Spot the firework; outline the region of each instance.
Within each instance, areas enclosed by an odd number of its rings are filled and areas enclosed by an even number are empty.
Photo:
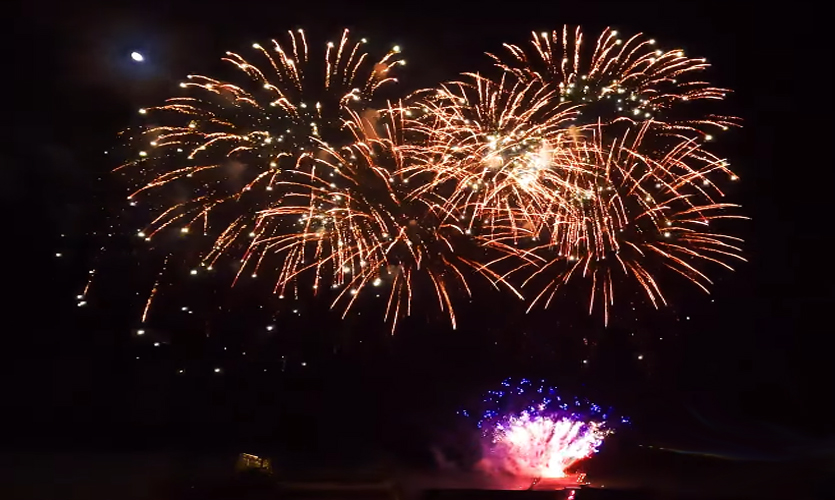
[[[708,293],[712,281],[701,268],[706,262],[732,269],[727,259],[744,260],[740,255],[739,239],[711,229],[719,219],[745,218],[732,212],[738,205],[719,202],[723,194],[711,178],[728,175],[727,162],[709,154],[693,141],[685,139],[661,158],[643,150],[648,125],[637,131],[631,142],[626,134],[606,145],[602,130],[595,131],[589,145],[575,151],[583,167],[575,171],[571,181],[576,186],[570,210],[549,214],[540,238],[546,242],[529,250],[543,257],[543,262],[524,282],[530,284],[550,270],[559,269],[554,279],[531,300],[531,308],[541,301],[547,307],[559,287],[577,277],[589,278],[590,284],[589,313],[599,302],[607,322],[618,278],[633,277],[655,308],[667,302],[655,277],[656,270],[668,269],[686,278]]]
[[[727,259],[741,259],[740,240],[713,230],[717,218],[744,218],[734,214],[735,205],[722,202],[721,182],[736,179],[726,160],[709,153],[707,129],[726,130],[737,122],[730,117],[693,116],[693,101],[721,99],[727,91],[689,77],[708,66],[702,59],[686,58],[681,50],[661,51],[639,35],[623,42],[612,29],[603,32],[588,63],[583,57],[581,31],[534,35],[533,54],[509,44],[510,62],[493,55],[503,74],[494,81],[479,75],[467,75],[469,80],[445,85],[423,104],[430,118],[423,120],[425,170],[433,172],[433,182],[415,192],[431,189],[445,194],[450,214],[481,221],[490,230],[483,235],[485,246],[505,249],[503,257],[483,264],[504,278],[520,277],[523,289],[533,289],[529,306],[549,306],[557,290],[570,281],[585,278],[590,284],[589,312],[600,305],[607,323],[620,277],[632,278],[655,308],[667,303],[656,277],[658,269],[671,269],[707,291],[712,282],[702,268],[706,262],[730,268]],[[511,256],[521,263],[513,267]]]
[[[485,408],[480,415],[474,415],[485,439],[486,449],[481,465],[486,470],[530,478],[535,482],[547,478],[564,478],[578,462],[596,453],[606,437],[612,433],[611,412],[587,401],[563,398],[555,388],[522,379],[517,383],[508,378],[502,384],[500,389],[489,391],[483,400]],[[618,423],[628,423],[628,418],[620,417]],[[463,411],[463,415],[470,416],[469,412]]]
[[[410,315],[413,294],[417,282],[433,290],[439,306],[449,317],[454,328],[456,324],[452,296],[471,293],[462,268],[481,268],[478,264],[457,253],[472,232],[453,222],[445,222],[437,216],[432,196],[416,197],[410,195],[409,178],[399,174],[407,160],[398,147],[403,120],[408,108],[388,107],[374,130],[358,126],[359,116],[350,123],[355,138],[351,145],[337,149],[322,143],[310,167],[290,170],[286,181],[278,182],[284,193],[281,203],[260,213],[257,233],[267,235],[255,238],[245,259],[257,258],[256,270],[266,256],[278,256],[281,263],[276,288],[280,294],[304,272],[312,270],[314,291],[325,284],[338,292],[334,304],[343,303],[345,315],[364,291],[385,285],[389,289],[385,317],[395,327],[399,317]]]
[[[274,187],[284,169],[293,167],[323,144],[348,142],[352,137],[345,125],[352,111],[366,112],[366,119],[374,114],[373,99],[380,86],[396,81],[388,73],[401,60],[395,59],[399,49],[390,51],[376,63],[370,62],[361,42],[351,42],[346,30],[338,44],[329,43],[325,51],[323,75],[316,72],[321,62],[311,60],[304,31],[289,33],[290,43],[286,46],[274,40],[271,49],[255,43],[253,48],[264,69],[249,62],[239,54],[228,52],[224,60],[233,66],[241,78],[241,84],[193,74],[180,85],[190,95],[170,99],[161,107],[140,109],[140,114],[147,115],[148,125],[127,139],[138,156],[116,170],[125,173],[137,187],[127,198],[135,204],[151,198],[151,209],[160,213],[142,232],[148,240],[169,226],[176,225],[182,233],[202,224],[204,232],[214,214],[231,205],[234,219],[215,242],[215,248],[227,249],[250,232],[260,211],[281,199]]]
[[[475,269],[496,284],[501,279],[457,251],[473,236],[473,228],[439,216],[447,206],[434,192],[412,193],[412,186],[424,182],[420,172],[409,173],[415,148],[407,148],[405,138],[413,108],[376,97],[379,88],[396,80],[389,73],[401,63],[398,46],[373,63],[362,49],[365,41],[351,42],[346,30],[338,44],[328,43],[323,63],[310,59],[305,32],[290,32],[288,44],[252,45],[260,66],[231,51],[224,59],[243,77],[240,83],[193,75],[181,86],[194,95],[169,99],[164,106],[139,110],[152,121],[131,141],[133,146],[148,144],[135,158],[118,169],[139,186],[128,197],[132,205],[146,204],[154,219],[137,233],[148,242],[171,230],[182,235],[201,231],[205,244],[191,273],[214,270],[224,258],[238,261],[234,285],[243,275],[273,277],[276,296],[298,295],[300,286],[312,288],[314,294],[327,293],[346,315],[367,290],[377,297],[387,296],[384,318],[395,328],[399,318],[410,315],[416,287],[429,289],[455,328],[453,298],[471,293],[462,268]],[[143,323],[160,284],[158,280],[149,296],[143,315]]]
[[[508,56],[489,55],[500,69],[525,83],[536,82],[558,93],[558,102],[580,105],[586,122],[621,123],[632,124],[649,121],[658,126],[661,134],[680,134],[695,133],[703,137],[707,135],[706,129],[725,130],[739,122],[735,117],[705,115],[697,109],[693,118],[683,118],[670,111],[680,112],[683,104],[703,100],[722,100],[730,90],[715,87],[695,77],[710,66],[704,58],[688,58],[682,49],[660,50],[656,41],[639,33],[625,40],[612,28],[604,29],[593,46],[586,48],[583,31],[578,27],[571,29],[567,25],[560,31],[533,33],[529,51],[517,45],[505,44]]]
[[[273,247],[259,244],[276,236],[267,231],[293,231],[276,223],[275,208],[297,195],[290,187],[304,171],[309,179],[316,178],[317,160],[328,151],[353,143],[357,127],[373,132],[378,112],[386,101],[375,98],[380,88],[397,80],[391,75],[394,68],[403,63],[396,46],[376,61],[364,50],[366,40],[352,41],[346,29],[337,43],[327,43],[323,59],[312,56],[304,31],[290,32],[286,44],[273,40],[270,47],[255,43],[251,60],[229,51],[224,59],[234,71],[229,80],[193,75],[180,85],[188,95],[170,98],[164,105],[139,111],[148,122],[135,133],[130,130],[123,134],[135,157],[117,169],[136,186],[128,197],[130,205],[144,207],[151,218],[136,234],[149,242],[167,233],[199,233],[189,244],[191,254],[198,254],[192,275],[200,269],[212,271],[222,257],[240,261],[239,275],[245,271],[255,275],[264,255],[256,250]],[[313,205],[307,215],[315,221]]]
[[[181,85],[185,95],[169,99],[161,106],[139,110],[147,124],[123,135],[133,156],[117,170],[134,185],[127,200],[147,216],[135,232],[153,248],[170,249],[145,305],[143,323],[168,271],[186,262],[192,275],[213,270],[223,262],[231,263],[237,276],[269,276],[276,296],[299,295],[300,287],[328,296],[347,313],[367,294],[385,299],[385,317],[393,326],[412,311],[413,297],[430,294],[455,327],[454,297],[470,295],[470,276],[478,275],[528,301],[529,307],[548,307],[565,284],[582,281],[589,288],[589,312],[600,308],[607,323],[617,290],[632,282],[656,308],[667,303],[657,273],[669,269],[708,291],[712,283],[704,264],[730,267],[728,260],[741,259],[740,240],[720,232],[718,219],[738,218],[719,185],[736,178],[726,160],[709,152],[712,135],[736,125],[735,118],[704,114],[702,101],[720,100],[729,92],[694,78],[708,66],[704,60],[686,57],[680,49],[662,51],[640,34],[624,41],[608,28],[587,51],[581,31],[568,29],[535,35],[530,49],[507,44],[508,56],[491,55],[499,71],[495,78],[466,72],[460,80],[401,99],[384,100],[379,91],[394,81],[393,70],[402,63],[396,46],[375,60],[364,50],[365,40],[353,41],[346,29],[338,42],[326,44],[323,58],[312,56],[304,31],[290,32],[286,41],[252,45],[252,58],[229,52],[225,58],[233,74],[224,78],[191,75]]]
[[[560,173],[559,154],[567,151],[560,143],[573,118],[572,108],[553,109],[552,102],[555,94],[535,85],[524,86],[517,82],[511,86],[503,78],[498,84],[477,75],[470,75],[470,80],[443,85],[424,105],[428,119],[416,122],[415,129],[423,135],[424,163],[412,167],[433,172],[433,180],[416,189],[415,194],[431,190],[444,192],[447,211],[453,216],[470,215],[471,219],[488,219],[494,228],[497,220],[513,220],[517,214],[549,213],[565,198],[559,190],[564,187]]]

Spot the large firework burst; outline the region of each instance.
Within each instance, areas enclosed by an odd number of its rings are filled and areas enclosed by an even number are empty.
[[[430,192],[421,197],[411,196],[409,185],[411,179],[400,174],[409,160],[399,148],[405,115],[410,109],[392,106],[386,109],[376,127],[358,126],[361,121],[356,115],[350,126],[354,134],[354,142],[339,149],[322,144],[309,166],[288,171],[287,180],[277,183],[284,195],[280,203],[260,213],[256,236],[244,261],[257,257],[256,269],[264,259],[277,256],[280,263],[276,291],[283,294],[286,287],[307,271],[313,271],[313,289],[325,285],[338,291],[334,303],[344,303],[346,314],[361,294],[370,287],[387,286],[389,290],[385,317],[395,326],[399,317],[410,314],[413,295],[417,284],[431,288],[441,310],[447,313],[454,328],[456,324],[453,302],[454,295],[471,294],[463,268],[476,268],[491,279],[490,272],[460,253],[462,247],[472,244],[472,231],[453,221],[445,221]]]
[[[188,242],[192,273],[213,269],[222,257],[240,262],[239,271],[255,274],[270,245],[259,244],[274,236],[267,231],[294,232],[296,225],[282,226],[287,218],[277,218],[275,208],[294,196],[293,186],[300,181],[310,188],[323,154],[353,144],[358,133],[373,134],[386,100],[376,97],[381,88],[396,81],[391,72],[403,62],[396,46],[375,60],[365,50],[366,40],[353,41],[346,29],[337,43],[327,43],[323,58],[313,57],[303,30],[288,33],[287,42],[272,41],[270,47],[254,43],[252,59],[228,51],[223,60],[231,65],[230,78],[222,79],[191,74],[181,85],[186,95],[168,99],[162,106],[138,110],[147,123],[136,130],[123,133],[134,156],[118,169],[135,187],[128,197],[131,204],[145,208],[150,218],[137,234],[149,242],[168,232],[199,233]],[[283,288],[295,274],[286,269],[276,289]],[[308,264],[298,259],[294,265],[301,268]]]
[[[552,213],[565,204],[564,189],[573,187],[565,182],[563,169],[572,167],[573,160],[564,156],[574,153],[564,142],[570,141],[570,127],[577,111],[573,108],[553,106],[555,93],[539,85],[528,85],[517,82],[508,83],[503,77],[498,83],[477,75],[467,75],[467,80],[444,85],[422,104],[427,113],[423,119],[414,121],[414,128],[423,137],[417,148],[423,148],[420,162],[413,164],[412,169],[432,172],[432,180],[416,188],[413,194],[420,195],[428,191],[442,193],[446,211],[452,216],[464,217],[471,220],[485,219],[494,232],[503,232],[503,224],[510,224],[514,229],[531,223],[530,214]]]
[[[661,51],[640,35],[622,41],[614,30],[605,30],[592,50],[585,51],[581,31],[565,29],[533,36],[532,51],[508,44],[509,57],[492,56],[499,70],[495,79],[474,73],[403,100],[385,100],[378,91],[395,80],[391,72],[402,63],[396,46],[375,60],[345,30],[338,42],[326,44],[323,59],[311,57],[304,31],[290,32],[286,43],[253,44],[253,58],[226,53],[233,75],[225,79],[193,75],[181,84],[186,95],[172,98],[159,107],[140,109],[147,124],[124,135],[133,154],[118,170],[134,185],[127,199],[149,217],[136,233],[155,247],[172,247],[166,233],[190,238],[184,258],[166,258],[163,270],[187,262],[192,274],[214,270],[222,260],[233,263],[237,275],[270,276],[275,295],[297,294],[301,286],[329,295],[348,312],[366,290],[388,295],[385,317],[394,325],[412,310],[412,297],[426,288],[455,325],[454,297],[471,293],[467,275],[479,274],[523,297],[512,282],[530,291],[529,306],[548,306],[564,283],[585,278],[590,288],[589,310],[600,304],[607,320],[621,276],[632,279],[655,306],[666,303],[655,270],[669,268],[707,290],[711,281],[702,265],[709,262],[728,267],[727,258],[740,258],[739,239],[715,232],[713,221],[736,216],[719,186],[724,179],[737,180],[725,160],[709,152],[710,130],[725,131],[736,119],[704,114],[697,101],[722,99],[727,91],[693,78],[708,64],[685,56],[681,50]],[[159,278],[145,307],[144,322],[159,285]]]
[[[533,267],[530,260],[514,272],[525,269],[534,271],[525,279],[525,286],[556,270],[555,277],[531,300],[530,308],[540,302],[547,307],[560,286],[580,276],[590,281],[589,312],[599,303],[607,320],[619,278],[630,277],[635,280],[655,308],[667,302],[654,274],[658,268],[673,270],[706,291],[712,282],[702,269],[705,262],[732,268],[725,262],[728,258],[740,259],[739,239],[711,230],[717,219],[740,218],[732,212],[736,205],[716,201],[723,195],[712,179],[728,174],[726,162],[707,153],[693,140],[682,140],[661,158],[644,151],[650,124],[621,137],[606,138],[602,127],[591,131],[591,136],[573,149],[577,162],[565,181],[574,186],[568,209],[540,215],[543,223],[538,238],[543,243],[532,242],[525,248],[543,259]]]
[[[311,60],[304,31],[289,33],[290,44],[286,47],[274,40],[270,49],[258,44],[253,45],[256,56],[262,59],[264,69],[249,62],[239,54],[228,52],[223,60],[232,64],[241,78],[239,83],[191,74],[181,85],[190,95],[171,98],[163,106],[140,109],[140,114],[147,115],[148,124],[135,135],[127,134],[137,156],[120,168],[137,187],[128,198],[136,203],[151,197],[151,210],[160,213],[142,232],[147,239],[174,223],[185,233],[199,221],[207,229],[211,216],[229,206],[232,218],[214,245],[222,250],[228,248],[252,230],[259,211],[277,201],[280,196],[274,185],[281,177],[281,170],[294,167],[322,144],[349,142],[353,138],[345,123],[358,116],[370,121],[375,115],[374,97],[379,87],[396,80],[388,74],[397,63],[398,48],[391,50],[377,62],[372,62],[362,49],[363,41],[351,43],[346,30],[338,44],[329,43],[325,51],[323,74],[319,62]]]
[[[132,204],[146,204],[153,217],[137,234],[149,242],[166,231],[186,233],[202,232],[202,244],[190,244],[192,274],[214,270],[222,259],[237,261],[236,277],[265,275],[275,280],[273,292],[281,298],[287,293],[298,295],[299,286],[312,287],[314,293],[327,293],[348,312],[366,289],[389,288],[385,317],[395,328],[398,318],[410,314],[416,286],[430,289],[455,328],[454,296],[471,293],[462,267],[475,268],[496,284],[499,278],[458,251],[474,237],[473,229],[440,216],[447,206],[430,190],[416,197],[408,184],[424,182],[421,173],[409,174],[410,149],[404,146],[405,122],[414,110],[376,97],[381,86],[395,81],[390,70],[404,62],[396,57],[400,49],[395,47],[374,63],[361,48],[366,41],[351,42],[346,29],[338,44],[328,43],[323,64],[310,58],[304,32],[290,32],[287,46],[273,40],[271,49],[255,43],[253,49],[262,64],[257,65],[230,51],[225,58],[242,78],[240,82],[192,75],[181,86],[192,94],[170,99],[162,106],[140,110],[151,122],[127,141],[139,155],[117,169],[137,185],[128,198]],[[158,288],[155,284],[145,308],[143,322]]]
[[[705,146],[713,138],[703,130],[710,127],[724,131],[736,121],[729,117],[691,116],[693,109],[678,110],[690,101],[722,98],[726,91],[688,77],[707,66],[703,60],[686,58],[680,50],[663,52],[653,48],[656,42],[636,36],[623,43],[611,29],[603,32],[588,63],[584,63],[580,30],[571,37],[567,29],[557,32],[534,35],[532,56],[517,46],[508,45],[513,60],[506,63],[494,55],[502,75],[495,80],[472,74],[469,82],[446,85],[424,105],[432,117],[423,130],[428,138],[425,168],[435,174],[431,189],[448,193],[449,204],[461,210],[468,209],[492,228],[490,245],[516,250],[485,266],[494,267],[513,253],[523,261],[505,276],[522,276],[523,286],[534,287],[529,306],[550,304],[558,287],[580,276],[590,281],[589,311],[599,302],[607,322],[619,276],[632,277],[655,307],[666,302],[655,275],[658,268],[670,268],[707,291],[711,281],[701,268],[706,261],[730,268],[726,260],[740,257],[739,239],[714,232],[711,222],[721,218],[735,218],[732,204],[721,202],[719,183],[726,179],[737,180],[725,160],[712,155]]]

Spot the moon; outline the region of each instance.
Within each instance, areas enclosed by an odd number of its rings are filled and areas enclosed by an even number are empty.
[[[131,57],[133,61],[138,62],[143,62],[144,60],[144,56],[140,53],[135,51],[131,53]]]

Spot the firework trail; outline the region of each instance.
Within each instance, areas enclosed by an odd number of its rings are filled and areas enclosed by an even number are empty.
[[[521,379],[518,383],[508,379],[502,382],[500,389],[489,391],[483,399],[484,410],[474,415],[486,441],[486,450],[480,466],[485,470],[530,478],[534,481],[546,478],[564,478],[578,462],[596,453],[606,437],[613,432],[610,413],[595,404],[577,399],[572,400],[562,397],[555,388]],[[630,422],[627,418],[622,417],[617,420],[622,424]],[[468,411],[461,411],[466,416],[471,416]]]
[[[726,91],[689,77],[708,66],[703,60],[686,58],[680,50],[662,52],[654,48],[655,42],[637,35],[624,43],[613,30],[604,30],[589,61],[583,58],[581,31],[570,36],[566,30],[534,36],[532,54],[509,44],[510,62],[492,55],[502,73],[495,81],[480,75],[465,75],[470,79],[445,85],[434,95],[423,99],[429,117],[416,127],[425,137],[422,168],[435,174],[430,185],[415,189],[417,195],[428,189],[445,194],[449,213],[479,221],[490,229],[487,245],[506,249],[504,257],[483,264],[504,278],[519,277],[523,289],[530,288],[529,305],[549,307],[558,289],[572,280],[584,279],[590,284],[589,312],[600,306],[607,323],[618,281],[630,277],[655,308],[667,303],[656,275],[659,270],[670,269],[707,291],[712,282],[703,269],[705,262],[731,268],[727,261],[741,258],[740,240],[713,230],[717,219],[733,218],[736,205],[722,202],[721,181],[737,179],[725,161],[706,150],[711,137],[705,129],[726,130],[737,121],[728,117],[690,117],[693,101],[723,98]],[[521,263],[513,267],[511,256]]]

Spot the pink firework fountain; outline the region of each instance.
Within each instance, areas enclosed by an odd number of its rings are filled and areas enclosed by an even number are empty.
[[[531,487],[544,487],[546,483],[555,488],[582,483],[582,475],[576,472],[577,463],[596,453],[606,437],[613,432],[609,419],[611,414],[597,405],[581,399],[567,399],[559,395],[555,388],[533,383],[523,378],[518,384],[509,379],[503,382],[501,390],[489,391],[483,401],[488,407],[480,416],[478,426],[482,429],[486,448],[478,468],[495,475],[508,475],[518,478],[529,478]],[[621,417],[618,423],[628,423],[628,419]],[[469,412],[461,411],[463,415],[470,416]]]
[[[516,417],[512,417],[506,424],[498,425],[495,431],[494,443],[504,469],[519,475],[547,478],[566,478],[566,470],[579,461],[592,455],[611,431],[604,428],[603,423],[577,421],[567,417],[563,418],[552,416],[532,416],[526,412]]]

